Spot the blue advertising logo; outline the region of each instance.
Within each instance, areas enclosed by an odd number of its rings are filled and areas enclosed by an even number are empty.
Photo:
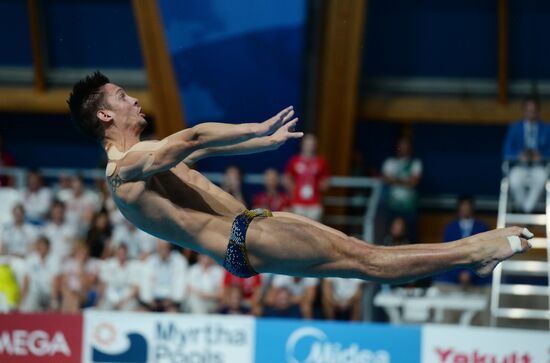
[[[94,363],[147,363],[148,351],[148,347],[146,338],[143,335],[133,332],[126,334],[127,347],[117,352],[113,352],[112,349],[100,349],[94,345],[92,349],[92,359]],[[100,346],[109,347],[113,342],[117,340],[117,333],[114,327],[109,324],[101,324],[96,327],[95,334],[95,340]]]
[[[385,363],[397,362],[420,363],[420,327],[390,327],[392,326],[352,323],[342,323],[290,321],[259,319],[256,326],[257,331],[256,348],[256,362],[269,363]]]

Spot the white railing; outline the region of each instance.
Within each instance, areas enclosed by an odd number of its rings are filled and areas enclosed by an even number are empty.
[[[349,208],[364,208],[362,213],[353,215],[345,214],[326,214],[323,219],[325,223],[337,226],[342,229],[351,228],[361,228],[361,233],[359,237],[366,241],[374,242],[375,219],[382,192],[382,183],[380,179],[364,177],[352,177],[334,176],[329,179],[330,189],[345,189],[349,196],[328,196],[324,198],[323,203],[325,207],[342,207],[342,211],[347,212]],[[39,168],[44,179],[57,178],[61,175],[79,175],[88,180],[94,180],[104,177],[104,170],[100,169],[51,168]],[[0,167],[0,175],[14,176],[16,188],[21,188],[25,186],[26,174],[29,170],[22,168],[14,168]],[[263,174],[245,174],[243,181],[245,185],[262,185],[264,181]],[[223,179],[223,173],[206,172],[205,176],[215,183],[220,184]]]

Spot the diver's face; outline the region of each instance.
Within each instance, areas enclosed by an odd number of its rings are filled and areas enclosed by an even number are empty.
[[[112,83],[106,83],[103,87],[105,105],[106,109],[100,109],[98,113],[102,112],[106,119],[101,117],[99,118],[108,121],[106,122],[112,121],[116,127],[143,130],[147,124],[144,113],[142,113],[141,108],[137,99],[130,96],[126,93],[124,89]]]

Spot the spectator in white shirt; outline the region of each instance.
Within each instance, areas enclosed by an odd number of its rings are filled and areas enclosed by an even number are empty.
[[[224,270],[210,257],[206,255],[199,255],[198,262],[190,267],[188,279],[188,309],[190,313],[199,314],[213,313],[217,311],[220,303],[222,287],[224,275]]]
[[[22,304],[22,310],[27,312],[46,311],[50,309],[51,305],[55,303],[54,286],[56,283],[56,279],[60,271],[60,263],[50,252],[50,242],[45,236],[39,236],[35,245],[35,252],[30,255],[26,260],[27,269],[29,276],[29,287],[27,295]]]
[[[101,210],[93,215],[89,230],[87,231],[85,240],[90,248],[90,255],[94,258],[104,259],[110,256],[111,252],[110,248],[112,232],[112,226],[107,211]]]
[[[364,281],[356,279],[332,278],[325,278],[322,285],[323,297],[323,308],[326,319],[333,320],[346,320],[359,321],[361,318],[361,301],[363,285]]]
[[[89,248],[85,243],[79,243],[75,245],[72,257],[62,264],[62,272],[60,285],[61,291],[61,311],[64,313],[76,313],[88,303],[91,294],[97,286],[99,273],[101,266],[101,261],[90,257]]]
[[[85,188],[84,179],[80,176],[74,176],[71,180],[71,193],[66,201],[67,221],[77,227],[78,227],[80,233],[86,230],[90,225],[95,212],[99,211],[100,207],[98,195],[94,192]]]
[[[135,259],[137,258],[144,259],[150,255],[155,249],[156,238],[137,228],[125,219],[121,223],[117,224],[114,229],[111,241],[111,245],[112,249],[116,249],[120,245],[124,243],[128,246],[128,253],[130,258]]]
[[[302,316],[306,319],[313,319],[313,306],[317,293],[317,287],[320,281],[316,278],[306,278],[294,277],[283,275],[275,275],[272,281],[272,286],[266,298],[266,304],[269,306],[273,306],[279,289],[283,288],[289,291],[291,297],[290,301],[291,305],[297,304],[301,306]]]
[[[105,178],[99,178],[101,179],[96,179],[95,183],[96,189],[98,193],[101,208],[107,211],[112,225],[116,226],[123,223],[126,219],[122,214],[116,205],[113,199],[110,187],[108,186]],[[151,249],[154,250],[154,242]],[[129,251],[131,254],[131,248],[129,245]]]
[[[99,201],[100,208],[107,211],[110,221],[113,226],[116,226],[123,223],[126,219],[119,210],[114,201],[112,197],[111,189],[107,183],[105,178],[100,178],[95,180],[95,188]],[[152,243],[150,251],[152,252],[155,247],[155,243]],[[130,245],[128,244],[130,255],[130,257],[132,252]]]
[[[0,312],[8,312],[12,310],[17,310],[24,299],[28,290],[29,279],[25,262],[22,258],[3,254],[1,245],[0,247]]]
[[[42,224],[44,221],[52,203],[52,194],[49,188],[44,187],[42,177],[38,170],[30,170],[27,175],[27,185],[22,193],[23,203],[25,206],[29,221],[36,224]]]
[[[178,312],[185,297],[186,287],[186,279],[188,264],[182,254],[176,251],[172,251],[170,243],[162,240],[157,240],[157,252],[149,256],[145,262],[145,269],[140,292],[140,301],[142,306],[150,311],[161,311]]]
[[[50,219],[41,232],[50,240],[51,254],[61,261],[68,257],[72,251],[76,240],[76,231],[73,226],[66,222],[65,217],[65,204],[59,201],[55,201],[52,206],[50,213]]]
[[[12,216],[12,211],[14,206],[23,202],[22,195],[20,191],[12,187],[4,187],[0,187],[0,225],[13,221]]]
[[[139,289],[140,266],[138,261],[134,261],[128,260],[128,249],[126,244],[121,244],[116,248],[115,256],[107,260],[102,264],[99,277],[100,281],[100,297],[98,306],[100,309],[115,310],[133,310],[137,308],[138,304],[137,300]]]
[[[14,207],[12,212],[13,216],[13,222],[5,224],[0,231],[0,244],[2,244],[4,249],[4,253],[21,257],[26,257],[31,250],[32,245],[38,236],[37,228],[33,225],[25,221],[25,211],[23,205],[19,204]]]
[[[72,190],[71,186],[72,180],[71,176],[66,174],[60,174],[56,183],[53,188],[56,201],[57,199],[65,203],[70,198],[72,194]]]
[[[384,181],[387,185],[387,199],[386,201],[389,214],[388,218],[389,222],[397,216],[401,216],[405,219],[410,238],[414,241],[416,241],[418,195],[416,188],[422,176],[423,168],[421,160],[413,157],[413,150],[411,140],[405,136],[399,139],[397,146],[397,155],[386,159],[383,164],[382,171]]]

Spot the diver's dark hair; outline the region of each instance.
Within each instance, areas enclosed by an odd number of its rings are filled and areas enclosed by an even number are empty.
[[[96,72],[75,83],[67,101],[70,111],[72,119],[77,129],[87,136],[99,141],[102,141],[104,137],[104,129],[101,122],[97,117],[97,112],[101,107],[105,107],[104,96],[101,89],[106,83],[110,83],[110,79],[97,70]]]

